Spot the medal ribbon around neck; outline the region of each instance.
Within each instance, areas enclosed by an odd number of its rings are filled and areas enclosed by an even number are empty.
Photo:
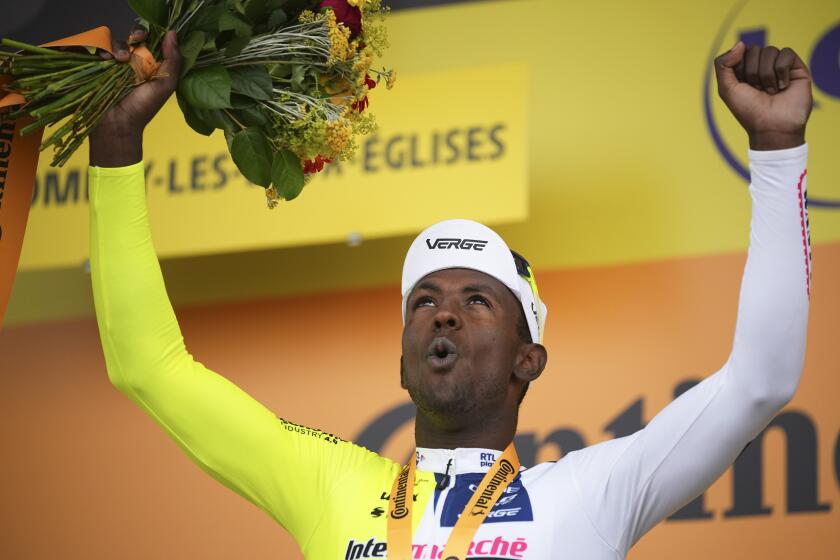
[[[520,462],[512,441],[486,474],[463,510],[450,535],[441,557],[444,560],[465,560],[473,537],[488,514],[509,485],[518,475],[520,468]],[[414,484],[416,467],[416,452],[410,461],[394,480],[390,494],[387,527],[387,560],[412,560],[412,517]]]

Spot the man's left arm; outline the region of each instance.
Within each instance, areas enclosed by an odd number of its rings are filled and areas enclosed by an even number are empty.
[[[811,106],[810,75],[799,57],[790,49],[749,48],[740,43],[715,61],[720,96],[750,136],[750,153],[752,213],[749,251],[741,287],[737,323],[732,352],[723,368],[678,398],[655,417],[645,429],[629,437],[597,446],[573,462],[576,478],[600,533],[617,550],[625,552],[649,529],[701,493],[715,481],[793,395],[798,383],[804,358],[811,275],[805,186],[807,147],[804,143],[804,132]]]

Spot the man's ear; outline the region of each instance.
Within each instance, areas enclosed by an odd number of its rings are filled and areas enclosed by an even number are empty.
[[[406,390],[405,379],[405,375],[403,362],[403,358],[401,355],[400,360],[400,379],[401,387]]]
[[[514,375],[524,383],[528,383],[537,379],[543,371],[547,362],[547,351],[543,345],[535,343],[528,343],[521,345],[513,371]]]

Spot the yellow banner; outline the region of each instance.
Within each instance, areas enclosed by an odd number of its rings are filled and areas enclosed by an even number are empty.
[[[527,196],[518,184],[499,185],[482,161],[439,166],[421,186],[442,185],[447,197],[470,197],[468,209],[453,207],[453,214],[490,222],[502,235],[539,270],[614,264],[745,251],[750,203],[746,187],[747,137],[719,100],[710,73],[712,57],[738,41],[793,46],[813,71],[815,104],[806,136],[810,146],[808,181],[813,246],[840,240],[840,158],[835,157],[840,134],[840,19],[835,0],[802,0],[796,3],[722,0],[676,4],[662,0],[602,4],[522,0],[513,2],[473,2],[440,8],[398,11],[388,21],[392,44],[383,63],[400,69],[397,87],[391,92],[373,91],[372,106],[383,126],[367,164],[376,169],[385,168],[383,152],[393,134],[410,135],[432,118],[442,131],[489,125],[497,120],[468,118],[480,106],[512,120],[504,140],[507,158],[525,149],[513,133],[525,128]],[[149,127],[146,152],[152,160],[152,212],[156,241],[166,257],[192,246],[196,236],[227,240],[259,230],[255,244],[273,243],[269,236],[282,233],[284,242],[299,244],[305,232],[333,230],[335,242],[360,231],[353,217],[373,214],[394,224],[430,224],[439,214],[422,214],[416,204],[444,204],[407,185],[415,169],[369,173],[368,179],[384,178],[383,191],[403,198],[402,204],[374,208],[382,199],[367,196],[354,178],[364,159],[314,181],[305,195],[279,214],[263,212],[259,191],[229,198],[221,191],[247,191],[219,141],[210,141],[188,130],[174,108],[169,108]],[[40,171],[33,215],[21,257],[25,270],[61,262],[59,247],[69,247],[63,270],[22,272],[10,304],[6,324],[92,313],[87,279],[76,272],[87,253],[84,154],[80,154],[61,175]],[[205,283],[204,268],[190,277],[189,266],[167,276],[178,303],[332,290],[397,282],[408,237],[386,244],[364,244],[351,255],[340,246],[309,245],[270,255],[298,263],[298,272],[266,285],[263,256],[227,253],[203,262],[213,270],[214,282]],[[320,192],[343,193],[354,207],[315,215],[305,209]],[[477,69],[495,67],[503,63],[528,68],[528,74],[495,75],[492,81],[473,80]],[[226,200],[224,217],[208,213],[199,200]],[[516,95],[525,95],[526,111],[513,108],[524,119],[518,123],[509,105]],[[493,217],[487,205],[498,204],[521,218]],[[225,172],[225,188],[213,189],[220,181],[219,168]],[[421,87],[408,104],[399,100]],[[169,223],[183,224],[175,234]],[[270,227],[251,225],[252,218]]]
[[[441,219],[468,216],[492,224],[519,222],[528,216],[526,108],[528,75],[524,65],[500,65],[419,75],[403,78],[391,92],[372,92],[370,110],[374,111],[381,126],[375,134],[361,139],[355,159],[329,167],[311,181],[298,199],[268,211],[263,188],[250,184],[234,167],[221,132],[205,138],[186,126],[173,99],[146,130],[144,147],[151,220],[159,256],[168,257],[323,243],[346,242],[411,233]],[[21,259],[22,270],[79,265],[88,257],[87,152],[81,149],[62,170],[48,167],[46,157],[39,167],[29,227]]]
[[[812,239],[815,244],[840,240],[840,158],[836,157],[840,134],[840,15],[837,0],[803,0],[796,2],[770,2],[766,0],[712,0],[705,2],[642,1],[597,3],[523,0],[514,2],[484,2],[394,14],[392,30],[394,41],[386,62],[408,72],[486,64],[499,60],[528,61],[531,72],[529,136],[531,213],[528,222],[500,229],[505,239],[539,268],[591,266],[746,250],[746,224],[750,209],[747,182],[742,172],[747,163],[748,138],[717,96],[714,80],[707,80],[714,56],[728,50],[740,37],[750,43],[793,47],[813,71],[815,106],[805,135],[810,145],[808,191],[811,201]],[[414,39],[423,31],[434,30],[435,37],[418,48]]]
[[[669,10],[657,4],[611,3],[609,18],[595,5],[525,0],[466,4],[446,8],[397,12],[389,22],[392,43],[387,62],[401,71],[396,89],[386,93],[374,89],[371,106],[382,126],[377,138],[362,142],[356,161],[315,180],[301,199],[274,213],[263,212],[260,189],[250,192],[227,156],[222,138],[205,139],[189,130],[172,104],[151,124],[147,134],[152,217],[162,257],[320,243],[416,232],[441,217],[465,216],[492,224],[513,223],[501,233],[542,268],[604,264],[743,250],[746,244],[741,217],[748,215],[746,136],[717,97],[710,70],[713,57],[741,39],[749,43],[793,46],[813,72],[815,105],[806,135],[810,145],[809,177],[814,243],[840,240],[840,160],[833,155],[840,128],[840,16],[828,0],[807,0],[794,4],[721,0]],[[60,173],[40,167],[30,229],[21,257],[23,269],[79,265],[86,256],[84,193],[86,154],[81,153]],[[435,37],[418,44],[417,33],[433,29]]]

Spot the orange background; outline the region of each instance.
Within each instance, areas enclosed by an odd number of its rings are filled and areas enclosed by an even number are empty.
[[[528,219],[517,223],[491,222],[509,243],[538,266],[541,291],[550,308],[546,341],[550,355],[549,368],[525,399],[519,431],[540,440],[560,428],[576,429],[590,445],[609,436],[604,427],[641,398],[644,421],[669,402],[676,384],[714,372],[725,360],[731,343],[743,257],[750,204],[743,181],[724,163],[711,140],[703,110],[704,80],[713,53],[729,47],[742,34],[764,30],[771,43],[793,46],[809,62],[819,40],[839,24],[836,0],[807,0],[795,3],[750,1],[569,3],[547,0],[475,2],[395,12],[389,20],[392,43],[384,62],[401,73],[395,92],[415,78],[507,64],[529,66],[527,114]],[[19,272],[0,339],[0,431],[3,445],[0,559],[300,558],[291,540],[264,514],[197,470],[152,422],[108,384],[92,311],[89,280],[80,262],[61,269]],[[230,378],[281,415],[353,439],[377,416],[409,401],[399,387],[399,269],[410,237],[387,237],[352,247],[334,244],[177,258],[162,263],[190,351],[207,365]],[[818,502],[831,505],[828,512],[786,514],[786,441],[777,428],[764,439],[764,504],[773,508],[771,515],[733,519],[722,514],[732,506],[732,477],[728,472],[705,496],[711,520],[664,522],[629,554],[634,559],[840,558],[840,450],[840,373],[836,358],[840,309],[840,224],[836,210],[813,208],[814,284],[811,330],[802,387],[788,409],[806,415],[815,424],[818,441]],[[809,186],[814,199],[840,200],[840,160],[836,157],[840,115],[838,97],[817,86],[809,131]],[[99,20],[122,2],[52,2],[42,17],[30,18],[45,40],[91,26],[77,23],[86,16]],[[83,196],[71,204],[34,209],[29,232],[85,242],[85,229],[62,227],[64,211],[87,215]],[[745,162],[744,133],[718,100],[711,105],[726,144]],[[155,119],[146,136],[152,144],[186,127],[174,112],[173,119]],[[383,453],[400,460],[412,449],[410,424],[389,439]],[[432,84],[444,91],[480,91],[468,79]],[[176,220],[180,232],[201,217],[198,205]],[[10,23],[35,12],[38,1],[19,5]],[[561,450],[546,444],[537,459],[556,459]],[[440,106],[408,107],[416,114],[439,114]],[[185,171],[190,158],[166,153]],[[73,5],[58,22],[56,7]],[[183,154],[208,155],[185,145]],[[84,149],[76,169],[83,179]],[[152,205],[152,216],[161,216],[162,204]]]
[[[31,118],[22,118],[16,122],[0,117],[0,122],[12,129],[11,133],[7,130],[3,131],[4,135],[11,134],[13,141],[0,139],[0,150],[5,156],[2,160],[2,185],[0,185],[0,325],[1,327],[12,289],[29,213],[29,203],[32,197],[41,133],[35,133],[25,137],[17,136],[17,131],[31,122]],[[0,98],[0,108],[4,99]]]
[[[199,471],[144,414],[108,384],[94,319],[7,328],[0,335],[0,393],[3,493],[1,558],[203,558],[299,558],[295,545],[267,516]],[[546,338],[550,359],[545,375],[532,387],[523,405],[519,432],[534,432],[539,439],[559,427],[576,428],[590,444],[608,437],[602,428],[638,398],[643,398],[645,421],[669,401],[675,384],[713,372],[726,360],[733,332],[743,254],[565,271],[538,271],[541,291],[550,309]],[[353,438],[378,415],[408,399],[399,387],[400,299],[397,285],[384,288],[178,309],[188,348],[203,364],[227,376],[283,417]],[[785,514],[784,437],[771,432],[765,442],[764,503],[774,508],[771,516],[724,520],[722,512],[731,506],[731,481],[728,472],[707,494],[706,507],[715,513],[713,520],[665,522],[645,537],[629,556],[636,559],[775,558],[837,559],[840,548],[840,482],[835,477],[834,451],[840,432],[837,320],[840,309],[840,243],[815,247],[813,299],[806,366],[802,384],[789,409],[805,412],[817,426],[819,501],[832,504],[830,512]],[[399,460],[412,448],[412,430],[405,426],[386,445],[383,452]],[[548,445],[539,451],[538,460],[556,459],[560,450]]]

